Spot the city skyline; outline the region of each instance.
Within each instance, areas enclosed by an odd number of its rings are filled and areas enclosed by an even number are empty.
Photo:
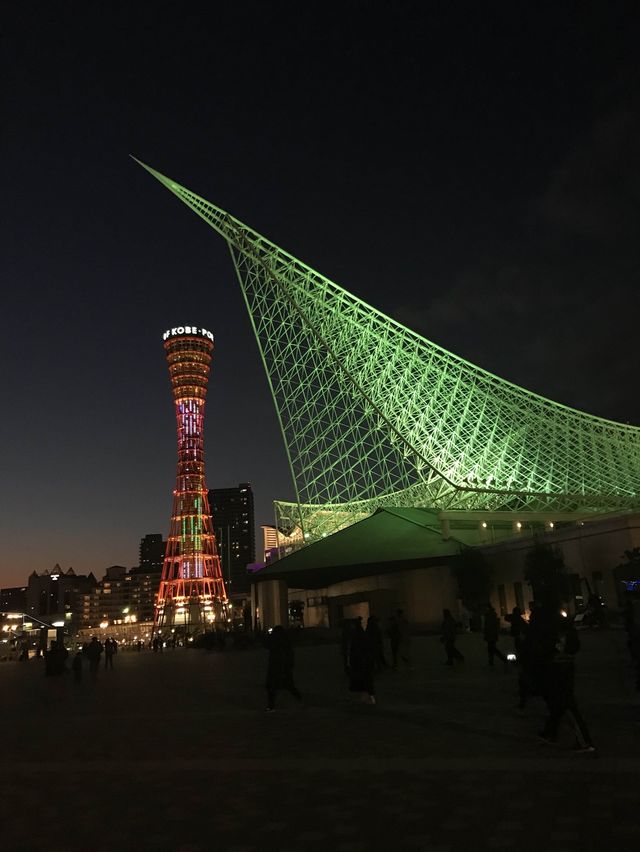
[[[222,449],[207,458],[209,489],[249,480],[256,495],[256,523],[272,523],[271,500],[294,498],[277,418],[227,250],[158,191],[127,156],[131,152],[211,199],[375,307],[484,369],[567,405],[620,422],[640,423],[640,404],[633,393],[637,363],[634,322],[639,259],[634,230],[639,91],[634,32],[621,6],[605,14],[509,10],[498,23],[481,9],[438,15],[411,3],[363,14],[347,3],[338,17],[301,8],[292,14],[259,2],[218,11],[215,23],[168,2],[149,11],[144,3],[125,9],[47,10],[11,7],[5,19],[5,130],[0,138],[9,211],[1,236],[5,292],[2,350],[4,415],[0,437],[3,497],[0,586],[19,585],[29,573],[59,565],[82,572],[135,562],[140,536],[167,531],[176,458],[168,387],[160,344],[162,330],[196,316],[216,335],[216,371],[210,390],[206,445]]]

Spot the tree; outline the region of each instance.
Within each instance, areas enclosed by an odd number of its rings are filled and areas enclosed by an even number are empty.
[[[567,601],[571,595],[571,587],[562,552],[548,544],[539,542],[526,554],[524,578],[532,587],[534,599],[543,605],[558,610],[562,602]]]
[[[471,612],[475,612],[486,605],[488,601],[491,587],[491,569],[483,553],[475,548],[465,547],[457,558],[453,568],[458,587],[458,595],[467,609]]]

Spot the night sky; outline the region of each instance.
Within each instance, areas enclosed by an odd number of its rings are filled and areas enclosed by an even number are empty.
[[[637,386],[640,249],[640,81],[636,3],[307,3],[24,2],[5,4],[1,26],[2,282],[1,586],[17,584],[55,564],[101,575],[109,564],[137,565],[139,540],[147,532],[168,532],[176,459],[175,421],[162,340],[164,328],[194,322],[216,333],[216,349],[206,416],[207,483],[214,488],[250,481],[256,493],[258,524],[272,522],[271,500],[293,496],[276,416],[225,243],[127,156],[134,155],[233,214],[369,303],[474,363],[551,398],[611,419],[640,423]]]

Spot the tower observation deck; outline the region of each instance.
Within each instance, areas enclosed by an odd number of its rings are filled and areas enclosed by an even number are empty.
[[[227,241],[260,351],[280,422],[295,490],[295,501],[275,503],[279,526],[295,529],[310,541],[359,520],[383,506],[423,507],[443,511],[518,513],[599,513],[623,511],[640,507],[640,428],[603,419],[547,399],[483,370],[391,319],[314,270],[226,212],[154,170],[141,164]]]
[[[226,617],[225,608],[227,600],[208,503],[208,493],[205,482],[205,463],[203,429],[206,393],[214,344],[211,332],[195,326],[179,326],[164,332],[164,343],[171,381],[176,413],[178,453],[177,474],[170,528],[154,617],[154,635],[166,634],[172,630],[191,635],[215,628],[215,622]]]

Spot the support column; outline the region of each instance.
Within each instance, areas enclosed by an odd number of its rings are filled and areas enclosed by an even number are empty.
[[[263,630],[279,625],[288,627],[288,586],[283,580],[266,580],[256,584],[257,594],[257,604],[259,608],[260,625]]]

